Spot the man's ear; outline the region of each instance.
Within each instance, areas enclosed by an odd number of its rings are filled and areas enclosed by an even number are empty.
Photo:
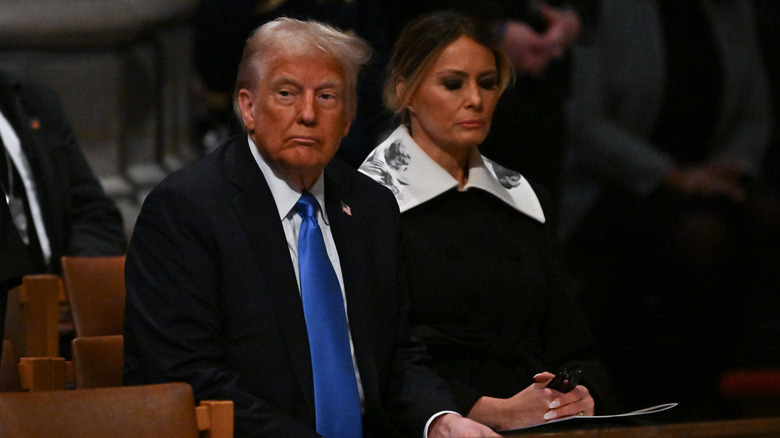
[[[238,103],[244,125],[249,132],[253,132],[255,128],[254,113],[253,114],[254,101],[254,97],[250,91],[246,89],[240,89],[238,93]]]
[[[344,128],[342,135],[342,139],[348,135],[352,122],[352,120],[355,118],[349,118],[345,121]]]

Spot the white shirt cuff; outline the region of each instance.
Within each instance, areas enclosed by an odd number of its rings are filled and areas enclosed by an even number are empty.
[[[423,438],[428,438],[428,434],[429,428],[433,421],[437,418],[445,414],[452,413],[460,416],[461,414],[458,413],[453,411],[441,411],[432,416],[427,422],[424,429],[424,433]]]

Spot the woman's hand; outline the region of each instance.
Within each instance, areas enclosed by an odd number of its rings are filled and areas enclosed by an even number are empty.
[[[469,412],[468,417],[499,431],[529,426],[555,419],[565,418],[577,415],[593,415],[595,403],[585,386],[578,385],[571,391],[565,394],[545,387],[548,382],[555,376],[551,373],[545,372],[534,376],[534,383],[511,398],[503,399],[488,397],[481,397]]]
[[[549,405],[549,410],[544,416],[544,420],[560,419],[578,415],[593,416],[595,411],[595,403],[587,388],[581,385],[577,385],[574,389],[566,393],[561,393],[557,391],[553,391],[557,396]],[[534,376],[535,382],[545,385],[555,376],[550,373],[542,373]]]

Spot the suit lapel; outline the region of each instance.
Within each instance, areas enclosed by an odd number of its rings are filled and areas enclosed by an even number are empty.
[[[0,94],[0,110],[2,110],[3,114],[9,121],[16,131],[20,129],[20,122],[19,113],[20,109],[18,103],[18,93],[17,91],[19,86],[18,82],[14,81],[10,77],[0,76],[0,90],[3,90]]]
[[[277,320],[303,395],[313,415],[314,411],[313,388],[311,361],[302,305],[283,229],[269,187],[249,150],[248,142],[244,139],[236,143],[227,160],[228,176],[239,192],[232,200],[233,207],[255,252],[263,279],[268,285],[275,309]],[[366,289],[365,264],[365,236],[360,225],[364,212],[345,211],[345,207],[350,208],[352,185],[336,170],[329,166],[325,172],[325,205],[339,255],[347,300],[351,334],[367,404],[374,404],[378,393],[376,371],[374,364],[365,309],[370,307],[365,294]]]
[[[361,224],[366,213],[360,210],[360,205],[352,205],[355,199],[352,195],[353,188],[351,182],[340,173],[331,165],[325,169],[325,202],[332,233],[338,251],[344,284],[351,334],[366,404],[373,403],[378,392],[376,372],[371,345],[369,325],[366,318],[370,318],[367,292],[366,275],[367,269],[366,262],[369,258],[365,252],[365,230]]]
[[[314,411],[313,386],[310,355],[302,304],[283,228],[269,187],[249,150],[248,142],[244,139],[236,142],[232,152],[227,158],[228,178],[240,191],[232,200],[233,207],[254,250],[260,272],[269,289],[268,293],[273,301],[277,322],[300,385],[302,394],[313,415]]]

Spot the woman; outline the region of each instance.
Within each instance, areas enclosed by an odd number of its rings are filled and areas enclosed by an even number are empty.
[[[449,11],[425,16],[410,24],[400,35],[389,63],[389,78],[384,92],[387,103],[404,122],[363,163],[361,170],[392,190],[402,211],[404,255],[412,303],[410,314],[414,334],[424,340],[432,355],[434,368],[453,385],[462,407],[469,417],[500,431],[559,418],[594,414],[594,400],[590,393],[601,384],[602,374],[592,355],[593,341],[565,286],[548,209],[550,199],[546,191],[480,155],[478,146],[488,134],[492,115],[501,94],[514,77],[506,57],[494,43],[489,30],[482,23]],[[583,370],[583,383],[567,394],[544,388],[556,369],[577,363]]]

